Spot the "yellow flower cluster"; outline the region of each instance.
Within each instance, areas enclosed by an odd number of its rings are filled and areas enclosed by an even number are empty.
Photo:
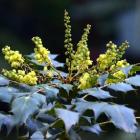
[[[5,58],[11,66],[11,67],[16,68],[20,67],[24,62],[24,58],[22,56],[19,52],[20,51],[15,51],[11,50],[9,46],[7,46],[3,48],[2,51],[5,56]]]
[[[97,83],[98,75],[91,75],[90,73],[86,72],[84,73],[83,74],[79,79],[79,84],[78,88],[82,90],[83,89],[89,88],[93,86]]]
[[[36,85],[37,84],[37,80],[39,79],[37,79],[35,71],[32,71],[28,73],[24,73],[26,72],[22,70],[16,70],[14,69],[9,71],[7,70],[3,70],[3,74],[7,77],[13,80],[17,81],[21,83],[24,83],[30,85]]]
[[[101,54],[97,60],[97,67],[100,72],[105,72],[103,71],[109,72],[112,76],[112,78],[109,77],[106,81],[106,83],[114,83],[123,81],[126,77],[125,73],[119,69],[130,65],[129,64],[126,60],[121,60],[125,52],[129,45],[128,46],[128,42],[122,43],[123,44],[119,47],[117,47],[114,43],[110,42],[109,42],[106,47],[107,47],[107,50],[105,54]]]
[[[81,39],[77,45],[77,50],[73,56],[72,57],[72,61],[71,66],[72,64],[72,70],[79,70],[77,71],[82,72],[87,69],[91,64],[92,66],[92,61],[90,59],[90,52],[87,46],[88,36],[91,26],[90,25],[86,25],[88,26],[84,29],[84,32]]]
[[[126,50],[129,46],[129,44],[126,40],[124,43],[123,42],[119,48],[118,46],[117,53],[117,60],[123,59],[122,58],[124,54],[125,54]]]
[[[112,66],[115,62],[117,58],[117,46],[111,42],[110,41],[107,45],[107,49],[108,48],[105,54],[100,54],[98,58],[97,59],[97,64],[99,71],[103,71],[106,70]]]
[[[115,71],[119,68],[123,68],[130,65],[125,59],[123,60],[117,61],[117,63],[111,66],[110,69],[111,71]]]
[[[47,63],[47,65],[50,65],[51,63],[51,59],[49,57],[50,51],[43,46],[42,41],[39,37],[33,37],[32,40],[35,44],[36,46],[35,50],[34,48],[35,55],[35,59],[40,63]]]
[[[125,52],[129,45],[128,46],[128,42],[121,43],[123,44],[119,47],[118,47],[113,43],[111,41],[106,45],[107,49],[107,50],[105,54],[101,54],[97,59],[97,63],[98,69],[99,71],[103,71],[111,69],[112,71],[112,69],[124,67],[129,65],[126,60],[121,60]]]
[[[123,71],[120,70],[116,72],[112,75],[113,77],[112,78],[108,78],[106,81],[107,84],[115,83],[119,82],[123,82],[121,81],[125,80],[126,76]]]

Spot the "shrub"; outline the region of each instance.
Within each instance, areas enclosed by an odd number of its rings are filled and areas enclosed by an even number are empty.
[[[116,127],[130,133],[135,133],[137,129],[137,117],[135,117],[134,110],[124,105],[116,103],[114,99],[120,94],[127,93],[130,91],[133,93],[136,91],[136,87],[140,87],[140,76],[135,73],[140,70],[139,64],[129,64],[126,59],[122,58],[126,50],[129,46],[128,42],[125,42],[118,46],[110,41],[106,46],[106,51],[104,54],[100,54],[96,61],[93,62],[90,58],[90,52],[87,43],[91,26],[87,25],[79,42],[75,46],[72,41],[70,19],[67,11],[64,11],[64,17],[65,35],[64,46],[66,50],[66,63],[61,63],[55,60],[58,55],[51,54],[49,50],[44,47],[42,41],[39,37],[33,37],[32,40],[35,45],[34,53],[24,56],[18,51],[14,51],[8,45],[2,49],[5,58],[11,66],[11,70],[3,69],[0,78],[0,100],[4,105],[8,106],[8,109],[1,108],[0,117],[0,127],[6,126],[9,134],[14,127],[24,127],[31,138],[38,137],[46,138],[50,140],[61,139],[79,140],[80,136],[78,135],[79,131],[87,131],[98,134],[102,131],[102,124],[105,124],[100,116],[105,113],[107,119],[106,121],[113,124]]]

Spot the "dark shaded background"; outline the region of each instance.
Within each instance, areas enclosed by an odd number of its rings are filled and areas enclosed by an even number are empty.
[[[92,25],[92,29],[89,42],[89,47],[92,52],[91,56],[93,59],[97,57],[99,53],[103,52],[106,43],[111,40],[119,44],[123,41],[128,40],[131,46],[128,50],[126,58],[134,63],[139,61],[140,57],[139,53],[140,49],[139,45],[140,41],[140,30],[139,26],[140,22],[140,4],[139,0],[0,0],[0,44],[1,48],[5,45],[10,45],[14,48],[18,49],[23,52],[29,53],[29,52],[33,51],[33,45],[30,39],[34,36],[37,35],[43,39],[44,43],[51,51],[53,53],[64,54],[63,41],[64,37],[63,16],[64,9],[68,10],[71,16],[73,33],[73,39],[76,44],[80,38],[82,31],[83,27],[88,23]],[[0,63],[1,66],[6,65],[1,58]],[[63,54],[60,59],[64,59]]]

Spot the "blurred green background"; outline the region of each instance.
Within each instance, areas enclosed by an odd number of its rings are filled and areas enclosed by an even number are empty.
[[[52,53],[64,54],[63,41],[64,37],[63,16],[64,9],[68,10],[70,15],[71,15],[73,39],[76,44],[80,38],[83,29],[88,22],[93,27],[89,38],[89,47],[91,51],[91,56],[94,60],[100,53],[104,51],[106,43],[111,40],[118,44],[119,44],[123,41],[128,40],[131,46],[128,50],[126,56],[128,60],[134,63],[139,61],[140,57],[139,53],[140,49],[139,45],[140,41],[140,30],[139,26],[140,22],[140,4],[139,0],[9,0],[0,0],[0,46],[1,48],[6,45],[11,45],[14,49],[18,49],[24,53],[28,53],[33,51],[33,45],[31,41],[32,37],[37,35],[42,38],[46,47],[50,49]],[[0,67],[5,66],[5,62],[3,62],[2,53],[0,56]],[[61,55],[60,59],[64,60],[64,55]]]

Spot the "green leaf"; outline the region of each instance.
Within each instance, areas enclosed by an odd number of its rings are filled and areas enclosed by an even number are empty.
[[[8,103],[10,103],[12,100],[17,94],[16,93],[20,91],[12,87],[0,87],[0,101]]]
[[[13,122],[10,115],[1,114],[0,112],[0,129],[1,131],[1,127],[4,125],[5,125],[7,129],[7,133],[9,134],[14,126]]]
[[[58,56],[58,54],[49,54],[49,57],[53,60],[57,58]]]
[[[73,125],[76,125],[74,124],[78,123],[79,119],[79,113],[70,111],[65,109],[57,109],[55,110],[58,117],[58,118],[62,119],[65,125],[66,131],[69,132],[69,131]]]
[[[102,86],[106,83],[105,82],[107,79],[109,75],[110,74],[105,74],[101,75],[98,79],[98,82],[100,86]]]
[[[136,72],[140,71],[140,66],[136,65],[134,65],[131,70],[130,72],[131,74],[135,74]]]
[[[75,110],[81,113],[83,113],[88,109],[94,110],[93,111],[95,115],[95,120],[101,115],[99,114],[105,113],[108,118],[111,119],[112,123],[118,128],[122,129],[127,132],[131,133],[135,133],[137,129],[136,125],[136,121],[134,113],[134,110],[129,108],[122,105],[113,104],[113,105],[103,102],[93,102],[95,103],[91,102],[84,101],[80,102],[75,103],[76,106]]]
[[[68,93],[72,90],[73,86],[74,85],[68,84],[58,84],[59,87],[63,89]]]
[[[54,80],[51,82],[57,85],[57,87],[64,89],[68,94],[73,88],[73,85],[71,84],[64,84],[59,80]]]
[[[28,119],[27,119],[26,123],[26,127],[27,127],[30,135],[31,135],[35,132],[39,130],[39,131],[43,132],[45,128],[46,131],[48,129],[48,125],[44,123],[42,123],[42,122],[35,119],[30,118]]]
[[[65,132],[60,132],[56,133],[58,132],[54,132],[52,131],[56,131],[52,129],[50,130],[48,130],[46,136],[47,140],[55,140],[60,139],[65,140]]]
[[[0,75],[0,86],[9,85],[9,80],[5,77],[2,75]]]
[[[115,84],[112,84],[107,87],[116,91],[126,92],[134,90],[134,89],[130,84],[124,83],[119,83]]]
[[[52,60],[52,62],[53,66],[57,68],[60,67],[64,67],[64,63],[61,63],[55,60]]]
[[[98,134],[99,135],[102,131],[100,126],[98,125],[100,124],[95,124],[91,126],[81,126],[80,128],[84,131],[86,131]]]
[[[37,131],[32,135],[30,140],[38,140],[36,139],[40,140],[44,140],[44,136],[43,135],[40,131]]]
[[[46,97],[43,95],[38,93],[34,93],[33,95],[32,93],[32,99],[33,97],[36,101],[37,99],[37,103],[38,101],[41,106],[43,104],[46,103]]]
[[[108,91],[105,91],[99,88],[88,88],[90,89],[83,90],[79,92],[79,94],[88,93],[88,95],[95,97],[98,99],[105,99],[114,97],[110,95]]]
[[[123,72],[126,76],[127,78],[128,76],[128,75],[133,67],[133,65],[132,65],[119,69],[123,71]]]
[[[46,96],[48,102],[52,101],[56,99],[59,92],[60,91],[56,88],[49,86],[46,84],[40,86],[43,87],[45,91],[44,93]]]
[[[118,104],[114,105],[116,104],[112,105],[107,105],[104,109],[105,114],[110,117],[112,122],[117,128],[122,129],[126,132],[131,133],[136,133],[137,128],[136,125],[137,124],[134,113],[134,110],[129,108],[122,105],[116,105]]]
[[[79,112],[81,114],[82,114],[87,110],[89,109],[93,111],[94,113],[95,120],[98,118],[102,111],[102,107],[103,109],[105,105],[106,107],[107,103],[103,102],[92,102],[84,101],[85,100],[74,103],[76,105],[75,110]]]
[[[136,76],[131,77],[125,80],[126,82],[134,86],[140,86],[140,75],[136,75]]]
[[[36,118],[41,121],[43,122],[50,123],[54,122],[56,119],[56,118],[46,113],[47,114],[43,113],[39,113]]]
[[[25,123],[29,116],[33,115],[39,108],[40,102],[36,99],[30,96],[26,96],[28,97],[24,97],[16,98],[12,103],[12,111],[14,115],[13,114],[13,119],[15,123],[15,124],[24,123]]]
[[[72,140],[81,140],[80,136],[71,128],[68,134],[69,135],[69,139]]]

